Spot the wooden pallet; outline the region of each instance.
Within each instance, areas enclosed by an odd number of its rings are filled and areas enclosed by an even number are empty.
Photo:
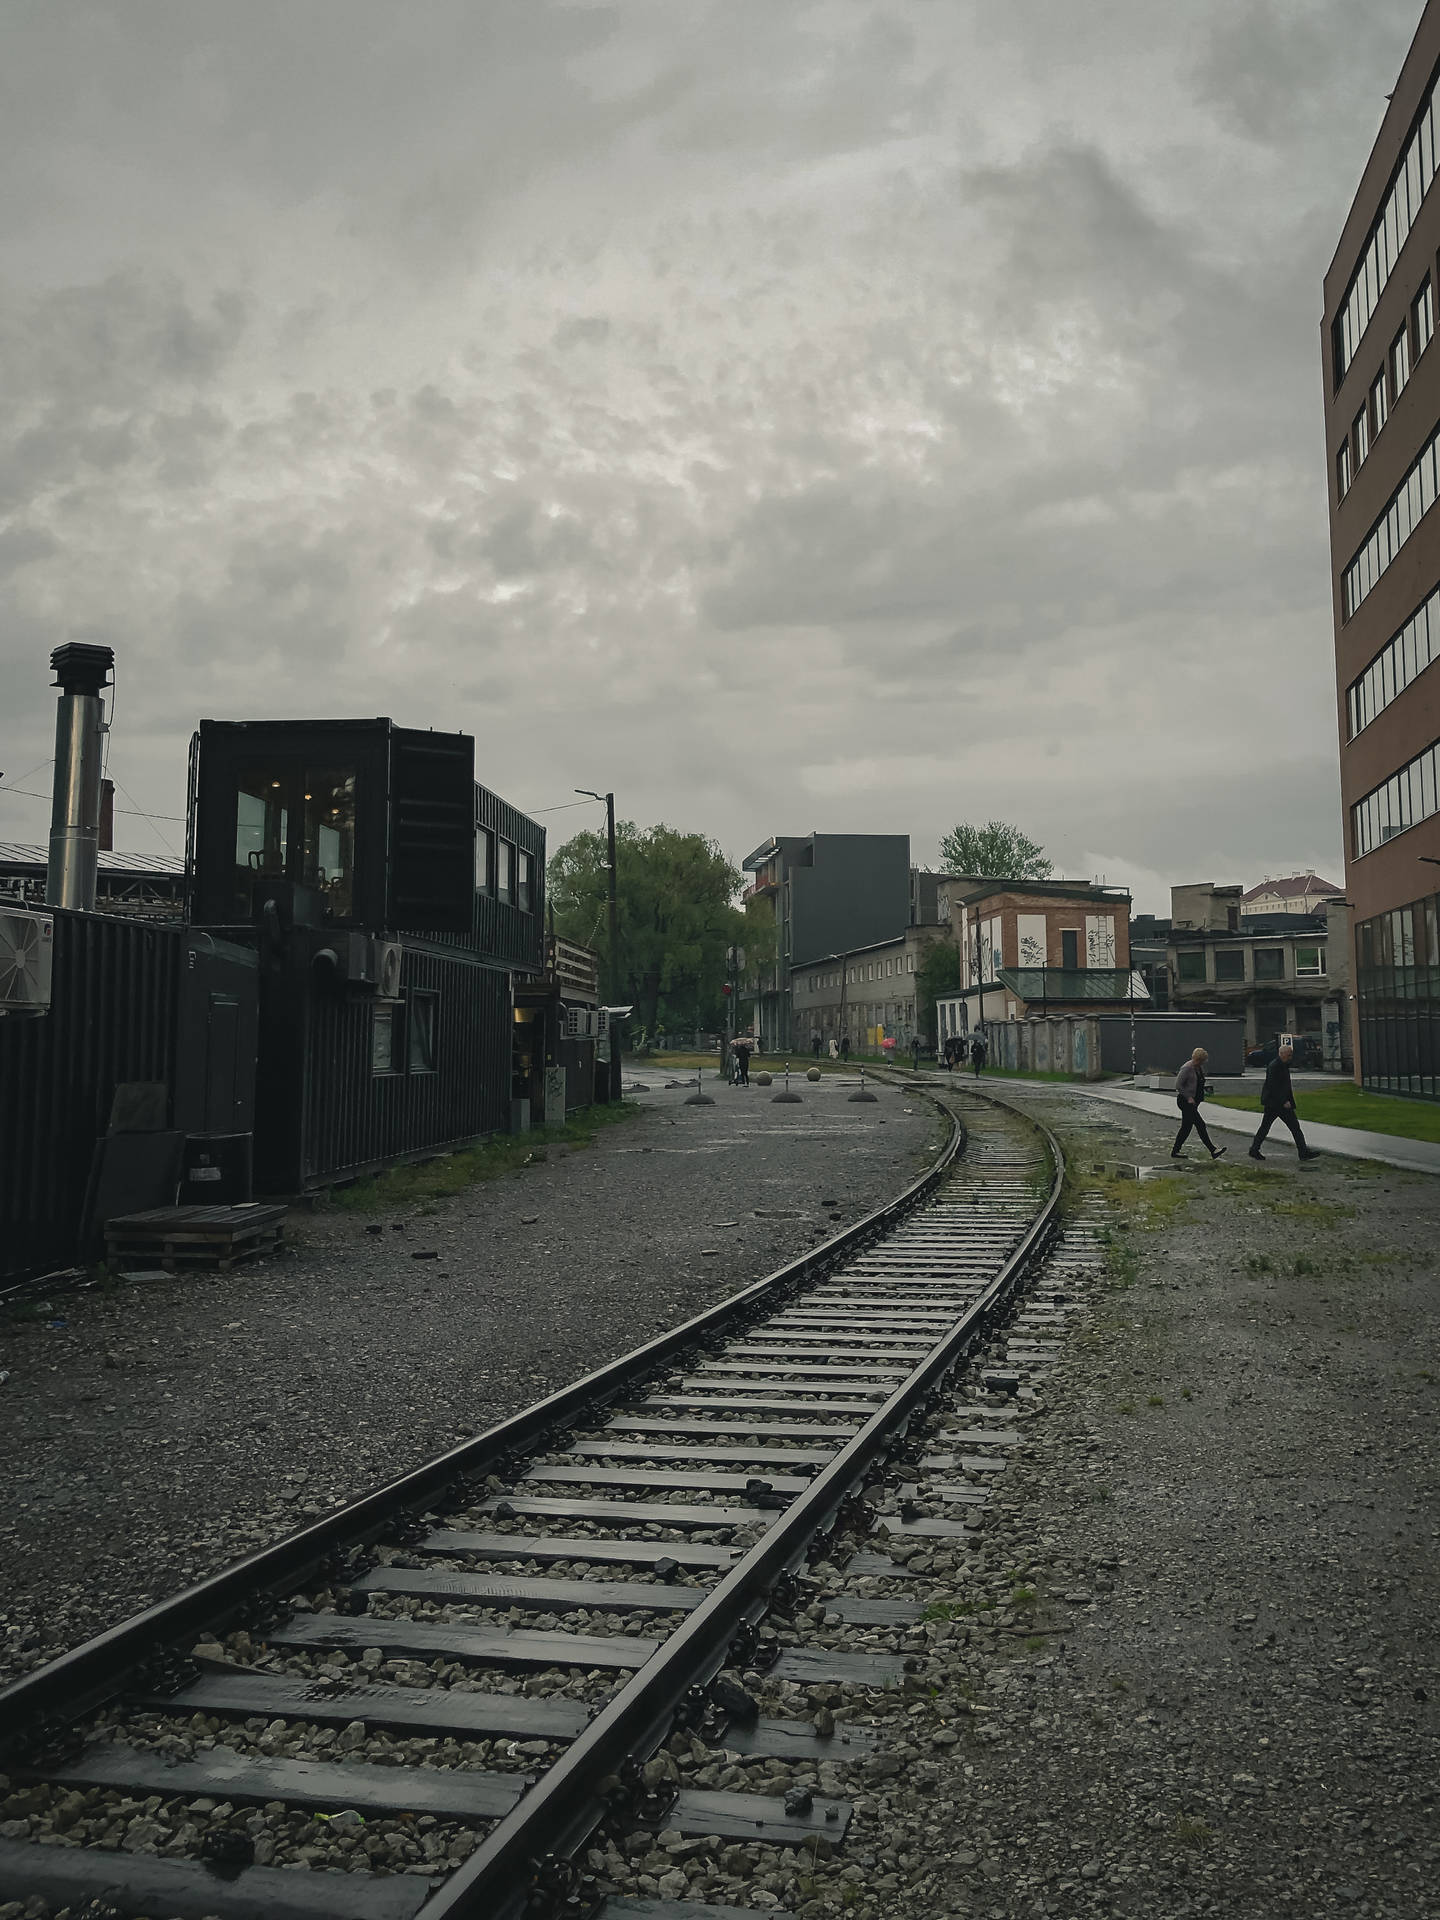
[[[281,1205],[255,1203],[230,1207],[180,1206],[155,1209],[111,1219],[105,1225],[107,1260],[112,1265],[122,1261],[156,1262],[173,1273],[182,1262],[227,1271],[238,1261],[270,1251],[281,1242],[287,1209]]]

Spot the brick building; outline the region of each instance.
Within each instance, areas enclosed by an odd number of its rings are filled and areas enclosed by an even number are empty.
[[[1395,85],[1324,283],[1323,359],[1340,767],[1346,850],[1345,888],[1354,924],[1352,1013],[1358,1076],[1367,1087],[1440,1098],[1440,662],[1440,418],[1440,349],[1433,353],[1440,246],[1440,193],[1432,192],[1440,137],[1434,90],[1440,77],[1440,0],[1429,0]]]

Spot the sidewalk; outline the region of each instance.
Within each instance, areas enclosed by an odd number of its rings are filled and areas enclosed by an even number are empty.
[[[1298,1115],[1308,1143],[1323,1152],[1350,1158],[1379,1161],[1404,1170],[1440,1175],[1440,1143],[1418,1141],[1367,1130],[1312,1123],[1304,1115],[1302,1090]],[[1178,1113],[1174,1094],[1152,1093],[1122,1086],[1077,1083],[1074,1090],[1090,1097],[1129,1106],[1172,1119],[1178,1128]],[[1260,1114],[1221,1106],[1208,1101],[1202,1106],[1206,1127],[1252,1137],[1260,1122]],[[1294,1147],[1287,1130],[1276,1125],[1262,1150],[1267,1159],[1294,1159]]]

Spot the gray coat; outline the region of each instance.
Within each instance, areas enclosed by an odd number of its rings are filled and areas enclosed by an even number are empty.
[[[1189,1060],[1181,1068],[1176,1076],[1175,1087],[1177,1098],[1186,1102],[1194,1102],[1198,1100],[1203,1082],[1199,1068],[1193,1060]]]

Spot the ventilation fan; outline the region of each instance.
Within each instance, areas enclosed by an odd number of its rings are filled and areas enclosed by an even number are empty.
[[[53,920],[49,915],[9,909],[0,910],[0,1015],[42,1015],[51,1005],[53,946]]]

